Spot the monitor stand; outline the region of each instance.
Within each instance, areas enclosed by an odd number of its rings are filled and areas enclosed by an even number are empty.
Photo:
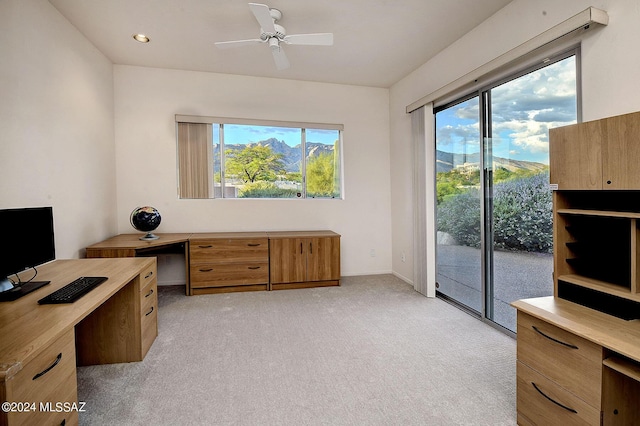
[[[20,284],[2,292],[0,292],[0,302],[3,302],[16,300],[50,283],[50,281],[31,281],[20,285]]]

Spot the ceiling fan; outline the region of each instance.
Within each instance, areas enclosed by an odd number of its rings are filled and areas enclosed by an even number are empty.
[[[292,35],[287,35],[284,27],[275,23],[282,18],[282,13],[278,10],[263,4],[253,3],[249,3],[250,8],[261,28],[260,38],[256,39],[216,42],[215,45],[219,48],[229,48],[262,43],[268,43],[270,48],[277,68],[281,70],[288,68],[290,65],[285,53],[281,47],[281,43],[296,45],[309,45],[328,46],[333,45],[333,33],[300,34]]]

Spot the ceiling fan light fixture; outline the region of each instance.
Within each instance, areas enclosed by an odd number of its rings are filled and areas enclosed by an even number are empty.
[[[269,44],[270,49],[273,51],[279,51],[280,49],[279,41],[278,38],[274,37],[271,37],[268,42]]]
[[[132,35],[133,39],[141,43],[148,43],[150,40],[150,38],[144,34],[138,33],[139,34],[134,34]]]

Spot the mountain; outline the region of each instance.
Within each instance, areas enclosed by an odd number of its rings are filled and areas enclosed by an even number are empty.
[[[455,168],[477,169],[479,167],[480,157],[479,153],[463,154],[452,153],[436,150],[436,173],[447,172]],[[494,169],[500,168],[504,168],[510,171],[524,170],[539,171],[549,167],[543,163],[510,159],[499,157],[493,157],[493,163]]]
[[[292,147],[281,141],[275,138],[270,138],[265,140],[249,144],[225,144],[225,150],[239,151],[247,147],[251,147],[260,145],[270,147],[274,153],[283,155],[283,161],[287,172],[300,172],[301,150],[301,144]],[[334,150],[334,146],[315,142],[306,142],[306,156],[307,158],[319,155],[323,153],[328,153],[333,154]],[[216,159],[216,167],[219,167],[219,157],[214,149],[214,155]]]

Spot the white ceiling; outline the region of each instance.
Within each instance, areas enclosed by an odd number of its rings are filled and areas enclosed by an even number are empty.
[[[149,67],[201,71],[380,87],[387,88],[404,77],[511,1],[508,0],[266,0],[266,4],[281,11],[284,16],[278,23],[286,28],[287,34],[331,32],[335,35],[332,47],[283,45],[292,67],[281,71],[276,69],[268,47],[262,44],[223,50],[215,47],[213,42],[259,38],[259,26],[248,6],[248,1],[234,0],[49,0],[74,26],[114,63]],[[135,33],[146,33],[152,40],[147,44],[136,43],[131,36]]]

